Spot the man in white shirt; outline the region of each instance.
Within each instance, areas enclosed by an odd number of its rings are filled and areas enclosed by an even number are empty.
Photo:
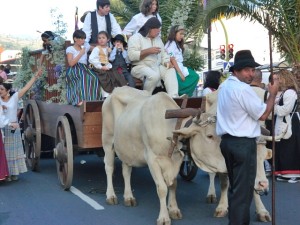
[[[100,31],[106,31],[109,35],[110,38],[115,35],[123,33],[122,32],[120,26],[113,15],[113,14],[110,13],[110,1],[108,0],[97,0],[96,2],[97,10],[92,12],[87,13],[84,20],[84,24],[82,29],[86,34],[86,39],[85,41],[93,45],[97,44],[97,36]]]
[[[269,84],[269,96],[265,104],[249,85],[252,81],[254,76],[255,67],[260,66],[255,61],[249,50],[241,50],[236,53],[233,66],[229,70],[234,74],[221,84],[218,90],[217,117],[216,131],[218,135],[222,137],[220,145],[221,151],[224,156],[229,178],[230,186],[228,195],[229,205],[229,225],[249,225],[250,221],[250,206],[253,198],[254,186],[256,174],[256,139],[261,133],[259,120],[266,120],[274,105],[275,99],[278,89],[278,81],[275,81],[273,85]]]

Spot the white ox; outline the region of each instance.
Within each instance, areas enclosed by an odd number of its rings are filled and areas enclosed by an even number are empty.
[[[165,93],[159,93],[155,95],[150,95],[142,91],[125,86],[114,89],[113,93],[104,101],[102,108],[102,138],[105,155],[104,159],[107,178],[106,202],[109,204],[118,204],[112,181],[114,166],[115,153],[122,162],[122,171],[125,185],[124,194],[124,204],[127,206],[135,206],[137,203],[132,191],[130,182],[132,167],[137,167],[148,166],[155,183],[160,203],[160,210],[157,222],[158,225],[167,225],[171,224],[170,216],[173,219],[181,219],[182,215],[176,201],[176,189],[177,183],[176,178],[179,172],[183,157],[183,153],[179,149],[182,147],[180,142],[177,143],[178,146],[169,158],[168,153],[171,143],[172,142],[166,138],[174,136],[172,132],[175,128],[177,119],[165,119],[165,113],[167,109],[178,109],[176,102]],[[167,203],[167,194],[168,196],[168,206]]]
[[[215,211],[214,216],[218,217],[222,217],[227,214],[228,202],[227,196],[228,186],[229,185],[227,175],[227,171],[224,158],[219,147],[221,139],[216,135],[215,128],[215,123],[205,124],[212,119],[208,118],[215,118],[217,106],[217,98],[218,90],[206,96],[207,97],[201,102],[203,103],[202,107],[207,112],[202,114],[200,120],[191,126],[174,132],[190,140],[191,152],[192,157],[198,167],[209,173],[210,181],[207,197],[207,203],[213,203],[217,202],[214,180],[216,173],[219,174],[221,189],[221,195],[219,203]],[[267,193],[269,184],[264,169],[264,160],[272,158],[272,151],[266,148],[266,140],[270,141],[271,137],[262,135],[257,142],[257,172],[255,182],[255,187],[254,198],[256,209],[257,218],[259,221],[266,222],[271,221],[271,217],[262,202],[259,194]],[[283,136],[284,134],[279,135],[281,136],[275,137],[275,141],[279,141]],[[198,126],[207,126],[205,130],[204,130]],[[194,135],[199,133],[200,131],[201,135]]]
[[[221,189],[221,194],[219,203],[215,211],[214,216],[218,217],[222,217],[227,214],[228,206],[228,202],[227,195],[229,183],[228,181],[226,164],[220,149],[220,137],[216,135],[216,128],[215,124],[216,118],[213,114],[206,113],[202,113],[198,121],[195,120],[188,128],[183,128],[174,132],[185,138],[189,138],[191,151],[191,155],[197,166],[204,171],[208,172],[210,176],[210,181],[211,181],[207,197],[211,201],[216,201],[216,196],[214,184],[212,177],[214,178],[214,174],[218,173],[219,174]],[[265,140],[270,138],[262,136],[260,140],[257,144],[257,171],[254,190],[254,198],[258,220],[266,222],[272,220],[269,213],[264,206],[258,193],[266,193],[268,190],[268,180],[266,177],[263,165],[264,160],[272,157],[272,150],[265,148]]]

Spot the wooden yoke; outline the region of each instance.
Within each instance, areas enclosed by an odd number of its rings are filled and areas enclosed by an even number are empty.
[[[173,137],[171,141],[171,145],[168,152],[168,156],[170,159],[172,155],[175,147],[176,147],[177,144],[176,144],[178,140],[178,134],[173,134]],[[177,122],[175,126],[175,130],[178,130],[181,126],[184,117],[178,118],[177,116]],[[184,98],[182,104],[181,103],[181,108],[184,109],[186,108],[188,98]],[[167,110],[165,116],[166,119],[167,117],[167,112],[170,110]]]
[[[183,109],[166,110],[165,117],[165,119],[176,118],[185,118],[189,116],[193,116],[193,117],[197,115],[198,115],[199,111],[199,109],[191,108],[181,108]]]

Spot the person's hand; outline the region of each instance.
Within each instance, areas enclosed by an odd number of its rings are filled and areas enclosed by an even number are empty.
[[[110,69],[106,66],[103,66],[102,65],[101,70],[108,71]]]
[[[170,61],[169,64],[169,68],[174,68],[174,64]]]
[[[34,76],[35,78],[39,78],[42,74],[43,71],[42,68],[38,68],[38,69]]]
[[[9,123],[9,125],[10,129],[14,130],[18,128],[19,126],[20,125],[16,122],[13,122]]]
[[[268,85],[268,90],[270,94],[275,95],[277,94],[279,87],[279,82],[278,80],[274,80],[273,82],[273,86],[270,82]]]
[[[185,81],[185,76],[181,73],[179,74],[182,81]]]
[[[153,54],[159,54],[161,52],[161,48],[159,47],[153,47],[149,48],[150,53]]]
[[[115,44],[117,45],[114,47],[118,48],[116,49],[121,48],[123,52],[124,49],[123,44],[124,43],[119,43],[121,42]]]

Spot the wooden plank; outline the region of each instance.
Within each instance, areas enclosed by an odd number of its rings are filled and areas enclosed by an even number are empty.
[[[102,147],[102,141],[101,134],[90,134],[84,137],[83,145],[79,147],[86,148],[95,148]]]
[[[42,133],[52,137],[55,137],[56,133],[56,126],[57,120],[59,116],[66,116],[70,119],[70,123],[74,123],[75,129],[78,130],[82,130],[82,119],[80,109],[79,107],[75,107],[70,105],[66,105],[55,103],[48,103],[41,101],[36,101],[38,105],[40,115],[41,119],[41,127]]]
[[[102,125],[102,113],[100,112],[91,112],[87,113],[84,113],[83,125]]]
[[[86,126],[87,125],[83,126],[83,133],[87,136],[89,134],[100,134],[101,137],[102,131],[102,126],[100,125],[92,125]]]
[[[186,109],[187,108],[201,108],[201,106],[202,98],[200,97],[192,97],[188,98]],[[175,99],[174,99],[176,103],[180,106],[181,106],[183,99],[177,98]]]
[[[83,108],[84,112],[102,112],[102,107],[103,101],[85,101],[83,105],[85,106]]]

